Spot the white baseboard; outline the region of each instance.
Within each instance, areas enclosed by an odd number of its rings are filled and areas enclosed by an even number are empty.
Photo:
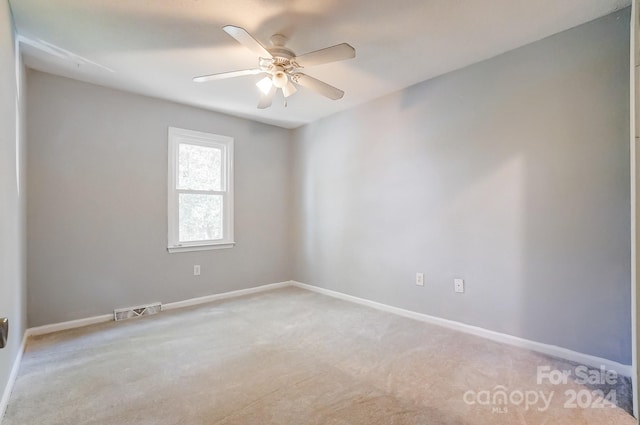
[[[170,310],[192,306],[219,300],[247,295],[279,288],[291,285],[289,280],[284,282],[274,283],[240,290],[236,290],[228,292],[189,299],[165,304],[161,305],[163,310]],[[114,319],[113,314],[105,314],[81,319],[40,326],[27,329],[26,333],[27,337],[46,334],[66,330],[112,321]]]
[[[91,325],[106,322],[113,320],[113,314],[106,314],[102,315],[96,316],[86,318],[52,324],[29,328],[26,332],[27,337],[47,334],[55,332],[77,328]]]
[[[2,423],[8,404],[10,397],[16,381],[24,351],[25,351],[26,341],[28,336],[26,331],[23,336],[20,348],[18,352],[14,361],[8,381],[5,387],[0,400],[0,424]]]
[[[244,289],[238,290],[195,298],[164,304],[162,307],[163,311],[176,309],[198,305],[224,299],[232,298],[252,294],[289,286],[292,284],[290,280],[283,282],[275,283]]]
[[[564,348],[548,344],[537,342],[514,336],[458,322],[399,308],[361,298],[335,291],[298,282],[292,280],[291,285],[343,300],[352,302],[409,318],[441,326],[494,341],[523,348],[597,368],[603,366],[610,370],[614,370],[620,375],[632,377],[632,365],[626,365],[610,360],[578,352]]]

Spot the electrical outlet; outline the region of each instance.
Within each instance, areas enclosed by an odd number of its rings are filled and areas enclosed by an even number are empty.
[[[194,267],[193,272],[194,276],[199,276],[201,271],[200,269],[200,265],[194,265]]]
[[[454,291],[457,293],[464,293],[464,280],[462,279],[457,278],[455,279],[454,280]]]
[[[416,274],[416,285],[419,286],[424,286],[424,274],[419,272],[417,273]]]

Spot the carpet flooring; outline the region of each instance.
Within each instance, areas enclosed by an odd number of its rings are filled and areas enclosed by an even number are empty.
[[[180,424],[293,424],[372,425],[379,424],[462,425],[481,424],[637,424],[628,412],[601,399],[616,390],[619,398],[628,398],[627,390],[577,384],[576,365],[524,350],[295,288],[289,287],[123,322],[112,322],[30,338],[2,425],[147,424],[159,425]],[[551,383],[555,371],[573,371],[566,383]],[[549,373],[538,382],[538,367]]]

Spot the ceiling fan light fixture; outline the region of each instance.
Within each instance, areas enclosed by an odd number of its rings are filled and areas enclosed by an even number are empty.
[[[270,77],[268,75],[256,83],[256,85],[260,90],[263,94],[267,95],[270,91],[273,85],[274,85]]]
[[[277,87],[282,89],[283,88],[287,85],[289,81],[287,75],[282,71],[276,71],[273,75],[273,85]]]

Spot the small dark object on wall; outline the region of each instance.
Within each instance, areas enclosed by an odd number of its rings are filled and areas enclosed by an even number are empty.
[[[7,340],[8,336],[8,319],[6,318],[1,318],[0,321],[0,349],[4,348],[6,345]]]

